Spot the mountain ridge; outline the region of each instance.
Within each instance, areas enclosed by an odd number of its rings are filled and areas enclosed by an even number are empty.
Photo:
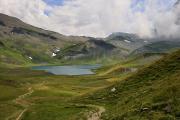
[[[136,50],[142,48],[147,45],[152,43],[156,44],[163,38],[153,39],[144,39],[135,34],[118,32],[112,34],[105,38],[97,38],[82,36],[68,36],[60,34],[56,32],[45,30],[35,27],[24,22],[14,17],[6,15],[0,13],[0,39],[2,52],[0,57],[1,61],[7,62],[8,61],[14,61],[11,63],[18,63],[15,61],[19,61],[16,56],[21,56],[22,60],[17,64],[22,64],[22,61],[30,63],[58,63],[65,62],[69,60],[75,59],[79,60],[79,59],[87,57],[87,59],[84,59],[84,63],[88,59],[99,58],[97,59],[111,58],[113,61],[114,57],[123,59]],[[109,46],[113,47],[113,50],[108,47]],[[112,57],[107,57],[110,55]],[[69,57],[70,59],[65,59]]]

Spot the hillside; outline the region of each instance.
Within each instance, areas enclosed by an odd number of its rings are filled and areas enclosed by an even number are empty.
[[[2,62],[7,63],[17,64],[34,63],[52,63],[58,61],[57,59],[53,58],[53,56],[58,49],[59,52],[59,50],[71,45],[81,43],[86,41],[90,38],[85,37],[73,36],[67,36],[57,33],[50,31],[44,30],[27,24],[16,18],[12,17],[2,14],[0,14],[0,32],[1,54],[0,58]],[[22,56],[19,59],[15,56]]]
[[[180,50],[172,54],[167,56],[147,67],[140,70],[136,73],[130,77],[123,81],[117,83],[108,88],[97,92],[86,97],[82,98],[82,102],[89,104],[93,104],[106,107],[106,111],[103,115],[103,119],[108,120],[116,120],[129,119],[136,120],[134,119],[145,120],[149,119],[158,120],[169,120],[180,119],[180,80],[179,76],[180,72]]]
[[[177,49],[180,48],[180,41],[157,41],[159,42],[155,42],[145,45],[144,46],[139,48],[132,52],[132,54],[137,55],[137,54],[152,53],[167,53],[169,52]]]
[[[0,65],[0,90],[4,92],[0,96],[0,120],[21,118],[23,120],[50,120],[54,119],[71,120],[88,119],[99,118],[100,116],[105,120],[112,120],[130,119],[134,120],[138,119],[143,120],[149,119],[156,120],[165,120],[163,119],[173,120],[179,117],[180,105],[179,97],[180,93],[180,82],[179,76],[180,64],[179,60],[180,50],[142,69],[137,72],[135,70],[136,67],[129,64],[108,66],[100,68],[95,75],[75,76],[65,76],[53,75],[40,71],[35,71],[22,67],[16,67],[8,68]],[[98,114],[99,117],[94,117]]]
[[[0,14],[0,57],[1,63],[6,64],[24,65],[31,64],[58,64],[71,63],[73,59],[74,63],[85,63],[89,62],[92,63],[109,62],[113,63],[114,62],[118,62],[119,60],[123,60],[128,57],[131,52],[138,53],[149,51],[160,52],[157,50],[162,50],[166,49],[166,51],[179,47],[179,43],[176,44],[173,40],[171,41],[167,41],[166,43],[162,42],[156,42],[160,40],[145,40],[134,34],[126,33],[113,33],[106,38],[96,38],[80,36],[66,36],[55,32],[44,30],[40,28],[35,27],[25,23],[19,19],[2,14]],[[170,46],[167,48],[165,47]]]
[[[125,50],[130,53],[131,52],[136,49],[146,44],[147,44],[148,41],[142,39],[138,36],[134,34],[127,33],[123,33],[119,32],[117,33],[113,33],[106,38],[104,40],[116,46],[117,47],[118,47]]]
[[[123,54],[124,50],[122,50],[113,45],[102,40],[98,40],[93,38],[90,38],[90,40],[83,43],[77,44],[64,49],[62,51],[57,54],[57,58],[62,59],[68,60],[71,59],[71,60],[76,59],[98,59],[98,58],[100,59],[107,56],[111,57],[109,56],[119,55],[119,57],[123,57]]]
[[[50,31],[44,30],[40,28],[35,27],[25,23],[19,19],[2,14],[0,14],[0,42],[1,48],[0,46],[1,51],[0,58],[1,62],[7,64],[7,63],[20,65],[29,64],[55,64],[53,63],[60,64],[65,62],[69,62],[67,60],[77,59],[84,58],[84,59],[85,60],[81,62],[87,62],[85,61],[90,60],[94,61],[94,59],[102,61],[101,59],[105,59],[105,57],[111,54],[113,58],[113,56],[123,57],[128,52],[124,49],[122,49],[118,48],[112,44],[97,38],[76,36],[67,36],[57,33]]]
[[[71,36],[67,36],[54,32],[35,27],[30,25],[26,23],[25,23],[17,18],[5,15],[0,13],[0,23],[1,29],[0,33],[1,37],[6,37],[12,35],[16,36],[21,35],[28,35],[34,37],[36,37],[45,42],[47,42],[49,40],[58,40],[58,42],[68,42],[66,41],[74,42],[72,41],[76,42],[85,41],[89,39],[87,37]]]
[[[178,38],[166,38],[162,37],[156,38],[141,38],[137,35],[136,34],[124,33],[119,32],[117,33],[113,33],[106,38],[104,40],[118,47],[127,51],[127,54],[131,54],[130,55],[134,54],[134,55],[146,53],[165,53],[177,48],[180,48],[180,39]]]
[[[90,1],[86,0],[13,0],[0,0],[0,31],[0,120],[180,120],[180,20],[180,0],[147,0],[108,0],[94,0]]]

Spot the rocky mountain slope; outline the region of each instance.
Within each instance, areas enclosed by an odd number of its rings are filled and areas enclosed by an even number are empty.
[[[2,14],[0,14],[0,35],[1,51],[1,55],[0,57],[1,61],[11,63],[22,64],[28,61],[31,62],[39,63],[55,61],[57,60],[54,58],[54,52],[59,51],[59,50],[71,45],[76,44],[87,41],[89,38],[85,37],[73,36],[67,36],[57,33],[50,31],[45,30],[29,25],[16,18],[12,17]],[[18,58],[17,56],[22,56]],[[2,47],[3,44],[3,49]]]
[[[64,49],[64,50],[61,51],[57,56],[57,57],[61,59],[61,58],[66,59],[76,59],[80,58],[83,59],[81,58],[88,59],[94,59],[103,57],[107,56],[105,57],[109,56],[109,57],[114,55],[118,55],[122,57],[123,57],[123,53],[124,51],[111,44],[106,42],[102,40],[98,40],[93,38],[90,38],[90,40],[83,43],[77,44]]]
[[[140,37],[134,34],[127,33],[123,33],[119,32],[117,33],[113,33],[106,38],[104,40],[116,46],[117,47],[118,47],[125,50],[129,52],[129,53],[138,48],[148,43],[148,41],[146,40],[141,39]]]
[[[134,34],[124,33],[113,33],[106,38],[96,38],[80,36],[67,36],[54,32],[35,27],[25,23],[19,19],[2,14],[0,14],[0,60],[4,63],[15,64],[38,63],[60,63],[61,61],[65,62],[69,60],[76,59],[81,59],[86,60],[98,58],[98,59],[102,59],[110,58],[114,61],[114,57],[122,59],[126,57],[131,53],[140,53],[144,51],[149,52],[153,51],[157,53],[160,48],[162,53],[162,50],[169,50],[179,47],[173,40],[168,40],[167,39],[168,43],[160,42],[158,41],[166,41],[161,39],[143,39],[138,36]],[[154,47],[148,47],[152,45]],[[180,39],[176,40],[179,41]]]
[[[132,54],[136,55],[137,54],[152,53],[167,53],[180,48],[180,41],[157,41],[159,42],[155,42],[145,45],[144,46],[139,48],[132,52]]]
[[[144,39],[146,38],[141,38],[138,36],[134,34],[124,33],[114,33],[112,34],[106,38],[105,37],[105,41],[114,45],[117,47],[118,47],[127,51],[130,55],[135,54],[135,55],[139,54],[148,53],[165,53],[169,52],[174,49],[174,50],[180,48],[180,38],[165,38],[161,37],[157,38],[150,38]]]

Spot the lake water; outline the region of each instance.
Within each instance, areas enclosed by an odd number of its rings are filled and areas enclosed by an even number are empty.
[[[47,72],[51,73],[55,75],[90,75],[95,73],[91,70],[93,70],[96,69],[102,66],[100,65],[69,65],[65,66],[36,66],[31,68],[34,70],[43,70]]]

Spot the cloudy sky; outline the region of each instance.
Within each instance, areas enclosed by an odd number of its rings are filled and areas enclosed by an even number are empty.
[[[180,5],[174,5],[178,0],[0,0],[0,12],[3,13],[20,18],[23,21],[36,26],[46,29],[52,30],[63,34],[70,35],[81,35],[97,37],[103,37],[108,35],[114,32],[120,32],[135,33],[143,37],[151,37],[156,35],[160,36],[171,37],[180,37],[180,25],[178,19],[180,11]]]

